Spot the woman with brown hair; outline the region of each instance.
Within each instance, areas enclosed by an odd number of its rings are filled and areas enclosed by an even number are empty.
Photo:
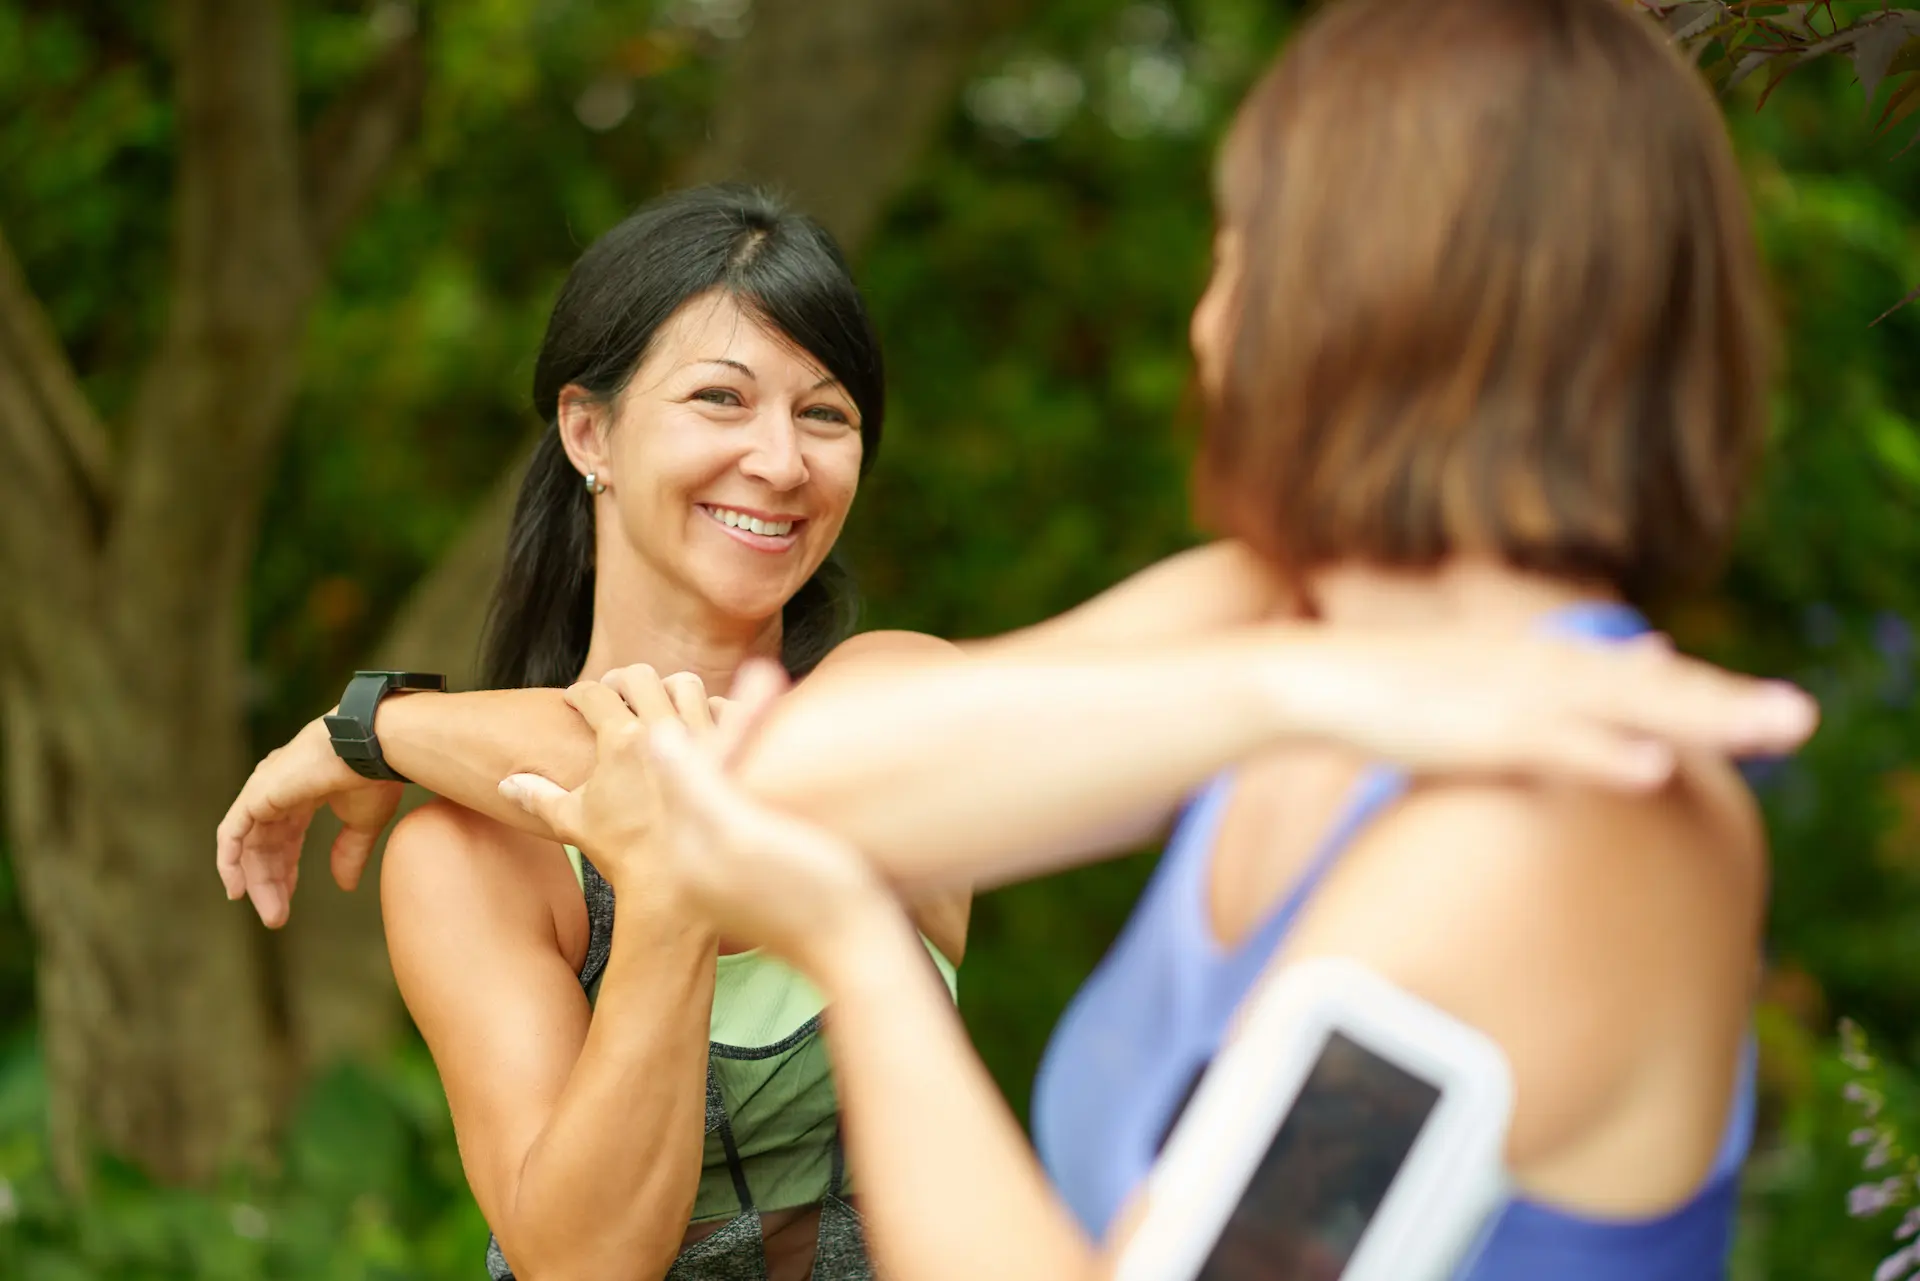
[[[1092,1270],[1186,1091],[1259,975],[1298,956],[1348,955],[1485,1030],[1505,1046],[1520,1088],[1509,1161],[1519,1192],[1473,1278],[1697,1278],[1724,1257],[1748,1103],[1740,1075],[1765,889],[1765,846],[1750,803],[1722,753],[1795,746],[1814,722],[1802,695],[1753,687],[1642,644],[1598,647],[1646,629],[1633,608],[1709,569],[1726,543],[1764,422],[1766,311],[1736,172],[1712,101],[1646,23],[1606,0],[1339,0],[1309,26],[1249,100],[1223,153],[1216,274],[1192,330],[1210,413],[1199,488],[1228,540],[1161,564],[1059,620],[963,650],[929,637],[875,632],[840,644],[735,754],[740,790],[657,828],[643,723],[679,711],[706,733],[699,705],[631,668],[572,689],[389,699],[377,735],[393,768],[460,803],[582,848],[611,878],[646,886],[655,915],[762,944],[795,962],[825,997],[851,1164],[881,1270],[894,1277],[1072,1277]],[[1035,1112],[1049,1183],[985,1076],[895,896],[1006,881],[1132,847],[1178,817],[1169,853],[1126,934],[1065,1019],[1043,1071]],[[396,798],[344,769],[319,728],[262,764],[221,829],[222,875],[274,924],[284,918],[304,822],[318,803],[345,800],[356,817],[336,870],[348,883]],[[503,800],[494,783],[520,772],[585,786],[571,794],[521,779]]]
[[[987,661],[869,681],[864,702],[828,686],[783,698],[756,735],[728,748],[740,787],[692,761],[677,730],[652,766],[618,745],[635,714],[604,687],[576,691],[605,744],[596,773],[577,796],[510,779],[514,793],[589,848],[622,838],[589,817],[596,797],[634,794],[659,763],[668,768],[666,817],[630,848],[721,923],[788,956],[821,987],[878,1263],[893,1278],[1090,1276],[1121,1241],[1160,1141],[1261,976],[1308,956],[1347,956],[1484,1031],[1505,1049],[1517,1086],[1506,1160],[1516,1192],[1464,1277],[1477,1281],[1692,1281],[1724,1274],[1753,1107],[1750,1017],[1767,892],[1765,839],[1751,799],[1723,756],[1687,751],[1664,786],[1639,794],[1508,781],[1422,780],[1324,742],[1260,748],[1197,793],[1124,934],[1064,1017],[1043,1065],[1033,1104],[1043,1175],[932,982],[899,963],[916,945],[886,885],[1006,872],[1017,841],[1004,808],[979,813],[969,856],[946,855],[815,793],[889,745],[882,699],[949,678],[972,704],[920,728],[986,773],[1009,768],[1085,674],[1032,682],[1030,724],[1013,707],[1017,663]],[[1635,606],[1692,588],[1719,561],[1764,432],[1768,310],[1738,175],[1715,104],[1649,23],[1609,0],[1336,0],[1303,31],[1246,102],[1222,155],[1217,269],[1193,331],[1212,411],[1198,477],[1208,509],[1270,569],[1284,601],[1342,630],[1460,629],[1489,639],[1542,628],[1608,645],[1647,631]],[[1050,798],[1061,839],[1105,830],[1125,811],[1063,788]],[[838,830],[832,834],[761,805],[768,799]],[[805,745],[820,762],[810,775],[791,764]],[[1126,750],[1092,751],[1112,771]]]

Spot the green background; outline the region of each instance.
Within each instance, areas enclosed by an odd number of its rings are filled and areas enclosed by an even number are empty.
[[[1048,0],[984,61],[857,265],[890,357],[893,415],[845,544],[868,596],[867,624],[979,636],[1040,619],[1190,541],[1184,471],[1191,444],[1185,323],[1208,264],[1210,150],[1238,94],[1284,35],[1274,6],[1254,0]],[[1737,1266],[1740,1278],[1867,1278],[1890,1247],[1894,1216],[1850,1220],[1845,1191],[1861,1177],[1832,1029],[1847,1014],[1874,1036],[1895,1118],[1911,1115],[1906,1065],[1920,1056],[1920,747],[1911,625],[1920,608],[1920,307],[1867,324],[1920,279],[1920,156],[1874,134],[1845,64],[1806,69],[1756,113],[1752,83],[1728,100],[1788,338],[1769,464],[1723,590],[1666,622],[1690,649],[1808,684],[1825,702],[1824,728],[1798,761],[1757,771],[1777,855],[1770,965],[1762,1016],[1765,1100]],[[309,336],[297,420],[270,494],[249,604],[262,752],[325,704],[532,429],[525,394],[546,306],[577,250],[655,189],[698,136],[714,83],[710,58],[672,41],[668,6],[475,0],[440,15],[424,134],[343,249]],[[465,1191],[433,1068],[417,1044],[327,1073],[305,1093],[276,1170],[211,1192],[160,1189],[110,1166],[89,1205],[65,1200],[46,1171],[29,939],[0,859],[0,1275],[12,1279],[474,1277],[486,1233]],[[0,0],[0,219],[104,413],[117,409],[160,322],[173,120],[159,31],[144,4],[65,7]],[[1150,864],[1147,856],[986,896],[979,904],[961,992],[970,1029],[1009,1098],[1023,1113],[1035,1062],[1054,1017],[1109,941]],[[359,59],[366,17],[355,5],[303,8],[295,38],[303,84],[318,95]]]

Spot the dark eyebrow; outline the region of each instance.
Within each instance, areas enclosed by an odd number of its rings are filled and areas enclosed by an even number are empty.
[[[756,376],[748,366],[741,362],[726,358],[706,358],[693,363],[724,366],[738,371],[750,379],[758,380]],[[812,386],[809,391],[818,391],[826,388],[839,386],[839,380],[831,375],[827,375]]]

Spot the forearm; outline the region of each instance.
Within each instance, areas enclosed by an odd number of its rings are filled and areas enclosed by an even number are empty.
[[[450,694],[411,694],[382,701],[374,727],[386,760],[398,772],[429,791],[523,831],[550,837],[543,823],[528,810],[501,797],[499,780],[516,773],[537,773],[571,790],[590,774],[596,754],[593,735],[557,689],[539,688]]]
[[[986,1276],[1012,1281],[1081,1281],[1096,1274],[1095,1251],[1050,1186],[1030,1146],[972,1047],[947,992],[937,981],[906,919],[890,908],[870,914],[870,924],[843,932],[831,943],[845,960],[806,965],[828,1001],[827,1038],[841,1104],[850,1166],[878,1271],[894,1281],[969,1281]]]
[[[1311,639],[1282,643],[1275,628],[1240,631],[1203,643],[1124,652],[877,658],[784,697],[748,748],[738,776],[757,797],[822,824],[860,847],[891,880],[910,891],[960,881],[999,883],[1142,840],[1205,777],[1304,728],[1287,691],[1307,679]]]
[[[697,1193],[705,1131],[705,1073],[714,973],[712,936],[624,912],[615,933],[588,1038],[551,1118],[525,1157],[500,1236],[512,1262],[534,1277],[653,1279],[663,1276],[680,1248]]]

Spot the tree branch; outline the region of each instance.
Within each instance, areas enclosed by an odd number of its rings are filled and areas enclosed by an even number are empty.
[[[112,453],[108,437],[90,405],[52,327],[31,290],[4,234],[0,229],[0,380],[12,384],[13,393],[0,408],[0,432],[5,432],[20,471],[6,471],[20,491],[4,500],[76,512],[104,507],[112,491]]]
[[[0,651],[40,681],[53,680],[59,634],[81,637],[97,625],[89,609],[97,573],[97,519],[108,494],[110,461],[107,440],[43,312],[31,292],[4,236],[0,233],[0,580],[10,588],[0,614]]]
[[[239,629],[234,610],[248,568],[265,475],[295,393],[303,325],[317,279],[301,206],[286,0],[178,0],[174,15],[178,151],[169,318],[163,339],[143,375],[128,416],[120,508],[111,533],[108,586],[115,629],[131,660],[154,665],[144,676],[165,685],[192,678],[185,649],[166,657],[139,644],[144,635],[188,636],[209,623]]]
[[[1033,8],[1031,0],[804,0],[756,0],[751,27],[724,72],[709,146],[695,157],[683,176],[693,182],[741,179],[774,186],[827,226],[851,255],[865,244],[892,194],[924,151],[982,46]]]
[[[313,126],[306,141],[302,166],[306,224],[316,263],[324,265],[395,159],[418,130],[426,77],[422,31],[418,25],[395,41],[353,85],[341,94]]]

